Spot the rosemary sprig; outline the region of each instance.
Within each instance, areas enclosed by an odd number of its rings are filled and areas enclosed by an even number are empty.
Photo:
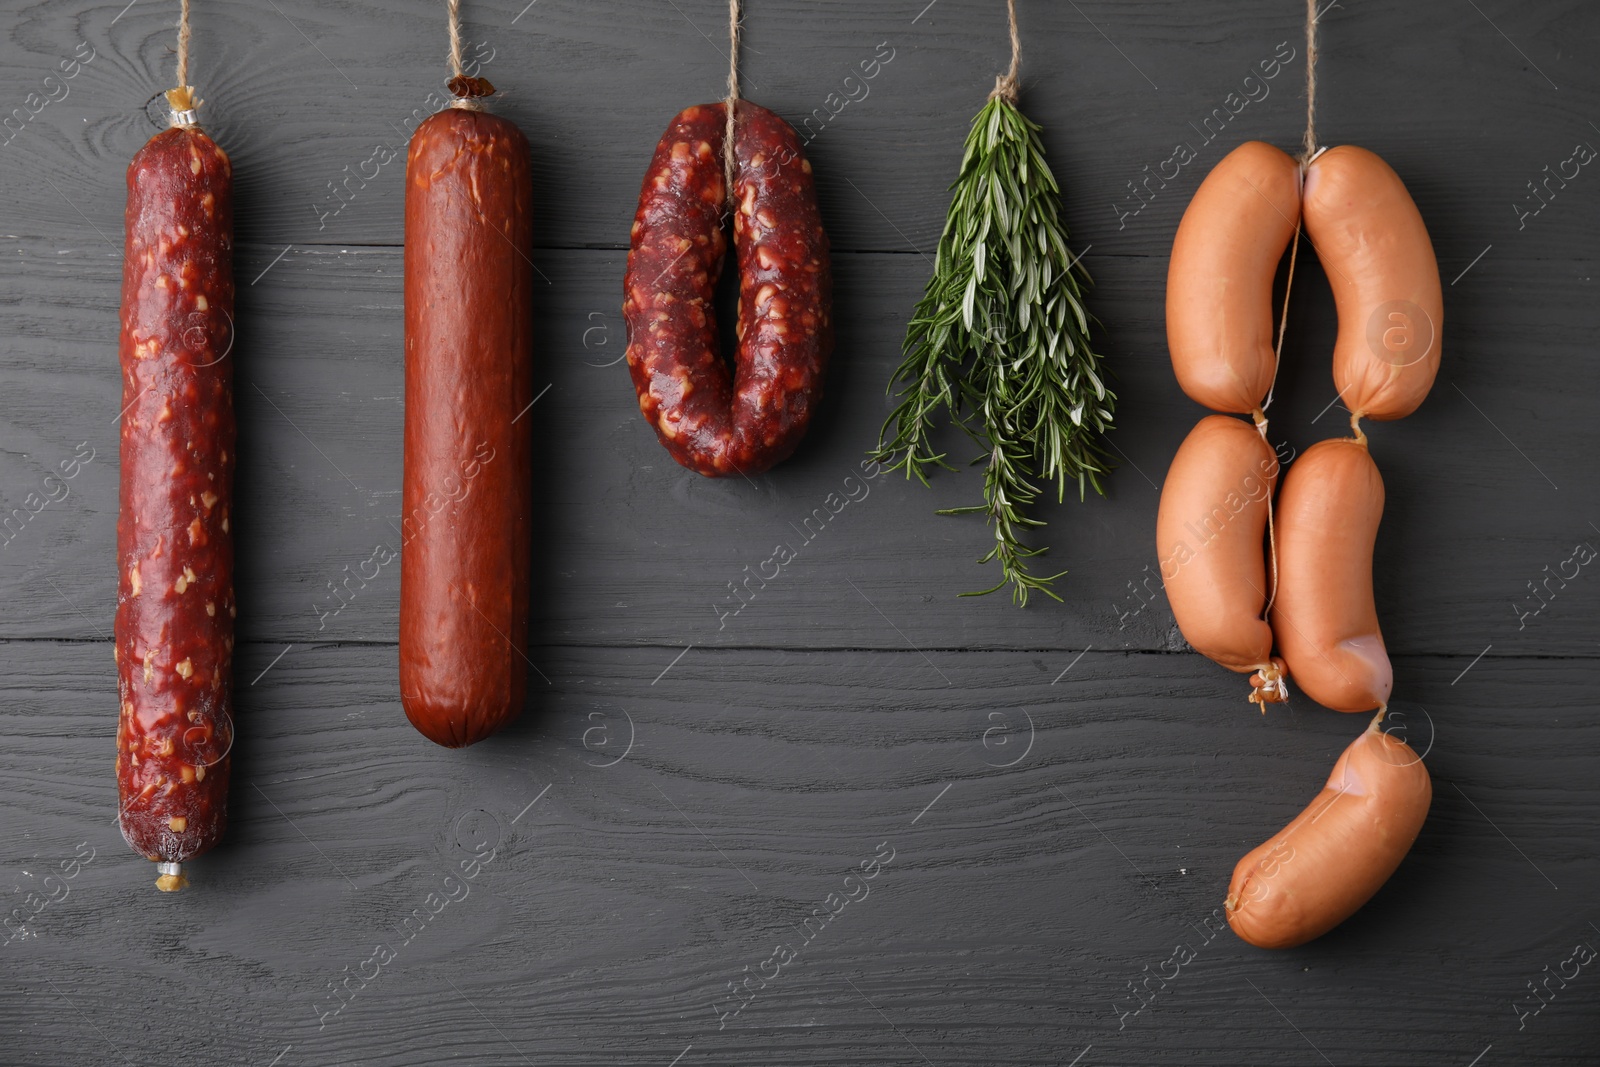
[[[1050,584],[1067,572],[1046,576],[1030,573],[1028,560],[1048,550],[1024,545],[1023,532],[1046,524],[1025,514],[1040,491],[1037,482],[1055,482],[1060,502],[1070,479],[1103,495],[1101,476],[1111,468],[1100,442],[1112,426],[1115,398],[1089,340],[1090,317],[1080,299],[1089,274],[1071,256],[1059,210],[1059,188],[1045,161],[1038,127],[1002,95],[995,95],[973,120],[931,278],[909,324],[903,359],[888,390],[901,386],[897,405],[882,427],[875,459],[926,484],[929,467],[953,469],[929,438],[941,408],[983,449],[972,463],[985,463],[984,504],[944,510],[940,514],[984,514],[996,541],[979,563],[998,561],[1002,576],[993,588],[960,595],[985,595],[1011,584],[1014,603],[1025,607],[1030,591],[1040,591],[1059,601]]]

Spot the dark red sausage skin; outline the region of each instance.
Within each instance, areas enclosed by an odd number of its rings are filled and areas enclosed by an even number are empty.
[[[725,104],[690,106],[673,119],[657,148],[644,180],[631,239],[623,309],[628,335],[628,363],[642,412],[669,453],[683,466],[711,477],[760,473],[791,455],[802,438],[821,395],[824,373],[833,346],[829,245],[817,205],[811,167],[791,126],[772,112],[743,100],[736,107],[733,231],[740,285],[735,372],[731,377],[720,352],[714,306],[715,285],[724,265],[727,242],[722,223],[727,205],[722,157],[726,118]]]
[[[487,113],[451,108],[424,119],[410,142],[406,173],[405,272],[405,406],[400,629],[400,690],[405,715],[420,732],[442,746],[461,747],[486,737],[521,712],[526,693],[532,521],[532,218],[531,156],[527,140],[512,122]]]
[[[224,151],[200,130],[175,128],[157,134],[137,153],[129,167],[119,355],[123,379],[118,534],[118,602],[114,633],[120,703],[117,756],[121,830],[132,848],[153,861],[180,862],[211,849],[224,833],[232,738],[231,669],[235,620],[231,515],[235,438],[232,386],[233,303],[231,165]]]

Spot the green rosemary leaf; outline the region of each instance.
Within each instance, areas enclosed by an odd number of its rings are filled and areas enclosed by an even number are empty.
[[[980,448],[972,463],[984,467],[984,503],[943,510],[939,514],[984,516],[995,538],[980,563],[998,562],[1001,580],[990,589],[960,595],[982,595],[1010,586],[1014,602],[1021,606],[1036,591],[1060,600],[1050,585],[1065,574],[1041,575],[1029,570],[1029,561],[1047,550],[1024,543],[1024,533],[1045,524],[1027,514],[1043,487],[1054,483],[1057,500],[1064,500],[1068,482],[1077,482],[1081,500],[1089,488],[1103,494],[1102,475],[1112,468],[1102,443],[1112,427],[1116,400],[1089,335],[1095,321],[1080,299],[1089,272],[1071,253],[1060,214],[1059,187],[1046,162],[1039,127],[1003,98],[995,97],[972,120],[931,276],[908,324],[901,363],[888,387],[897,400],[881,431],[875,459],[924,483],[933,468],[956,469],[930,443],[938,420],[948,419]]]

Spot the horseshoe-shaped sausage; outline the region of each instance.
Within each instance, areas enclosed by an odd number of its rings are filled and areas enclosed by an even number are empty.
[[[628,335],[627,360],[642,412],[669,453],[684,467],[710,477],[759,473],[790,456],[803,436],[816,407],[833,342],[829,246],[817,205],[811,167],[791,126],[774,113],[745,101],[737,102],[732,224],[740,287],[735,368],[731,375],[720,351],[713,295],[727,252],[723,158],[726,112],[723,103],[693,106],[675,116],[659,143],[643,182],[627,266],[623,311]]]

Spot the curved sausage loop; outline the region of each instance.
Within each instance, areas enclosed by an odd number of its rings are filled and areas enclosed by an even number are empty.
[[[1168,343],[1174,371],[1186,395],[1214,410],[1247,415],[1262,404],[1272,388],[1278,362],[1274,347],[1273,284],[1278,265],[1299,225],[1301,176],[1298,162],[1272,145],[1247,141],[1224,157],[1201,183],[1184,214],[1173,243],[1168,276],[1166,310]]]
[[[792,126],[768,110],[741,100],[737,103],[732,224],[740,287],[735,372],[730,376],[719,347],[713,292],[728,250],[723,224],[726,195],[722,163],[726,111],[722,103],[689,107],[674,118],[661,139],[645,177],[631,236],[623,309],[628,339],[627,360],[642,412],[669,453],[681,465],[709,477],[760,473],[788,457],[802,439],[820,397],[824,373],[833,344],[828,243],[816,201],[812,172]]]
[[[1433,247],[1423,220],[1401,179],[1381,158],[1366,149],[1347,145],[1326,150],[1310,163],[1305,180],[1303,212],[1306,231],[1326,271],[1338,313],[1339,327],[1333,362],[1334,381],[1344,404],[1355,416],[1381,420],[1398,419],[1414,411],[1428,394],[1437,372],[1441,356],[1442,290]]]

